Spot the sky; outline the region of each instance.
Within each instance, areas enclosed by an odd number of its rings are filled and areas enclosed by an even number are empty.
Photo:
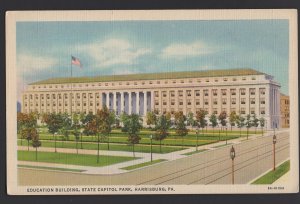
[[[60,22],[56,21],[50,22],[17,22],[17,60],[16,64],[17,68],[18,92],[18,99],[28,83],[55,77],[71,77],[71,55],[77,57],[82,62],[83,68],[73,66],[73,77],[142,73],[178,71],[191,71],[233,68],[252,68],[271,75],[281,84],[281,92],[288,95],[288,66],[289,46],[288,20],[194,20],[182,21],[132,21]]]

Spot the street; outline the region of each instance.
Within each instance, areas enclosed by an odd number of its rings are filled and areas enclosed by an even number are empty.
[[[166,162],[143,168],[129,172],[111,175],[92,175],[68,172],[58,172],[43,170],[18,168],[18,177],[19,185],[110,185],[173,185],[185,184],[189,185],[202,184],[232,184],[232,161],[229,154],[231,145],[220,148],[207,151],[171,161]],[[273,149],[272,136],[267,136],[263,137],[259,136],[234,145],[236,156],[234,160],[234,180],[235,184],[246,184],[267,171],[273,168]],[[276,163],[278,164],[289,158],[289,132],[277,133],[276,154]]]

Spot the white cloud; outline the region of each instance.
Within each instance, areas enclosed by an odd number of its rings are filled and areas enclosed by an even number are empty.
[[[96,62],[98,67],[105,67],[113,65],[127,65],[136,64],[139,57],[151,53],[151,49],[147,48],[136,47],[134,44],[132,44],[125,40],[119,39],[111,39],[104,41],[100,42],[96,42],[86,45],[80,47],[79,50],[89,54]]]
[[[26,73],[33,73],[37,71],[41,71],[54,66],[57,64],[58,64],[58,60],[55,58],[48,57],[36,56],[28,54],[19,54],[17,58],[17,67],[19,71],[24,70],[24,72],[26,68]]]
[[[161,57],[164,58],[175,58],[180,59],[188,57],[193,57],[208,54],[212,53],[215,50],[199,41],[194,41],[196,42],[188,43],[175,43],[168,46],[162,50]]]

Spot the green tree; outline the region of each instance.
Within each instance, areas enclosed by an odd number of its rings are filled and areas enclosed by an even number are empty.
[[[121,124],[123,124],[123,126],[122,126],[121,131],[124,132],[128,132],[127,128],[128,127],[124,125],[126,123],[128,123],[127,119],[128,121],[129,119],[129,115],[124,112],[120,115],[120,120]]]
[[[35,150],[36,156],[36,162],[38,159],[38,150],[37,152],[38,147],[42,146],[41,145],[41,142],[39,140],[39,135],[37,130],[35,128],[32,132],[31,141],[32,139],[32,146],[35,148],[36,152]]]
[[[109,137],[110,139],[110,134],[112,130],[113,125],[116,123],[116,115],[114,111],[110,111],[109,113],[108,122],[107,120],[108,124],[109,128],[110,126],[110,130],[107,135],[107,140],[108,150],[110,150],[110,142]]]
[[[182,148],[183,150],[184,135],[185,137],[188,133],[188,129],[186,127],[186,116],[182,113],[184,112],[180,111],[175,113],[175,130],[177,135],[181,136],[182,140]]]
[[[155,125],[157,121],[157,117],[155,113],[152,111],[148,112],[147,111],[146,118],[146,124],[150,127],[152,126],[150,125]]]
[[[75,136],[76,146],[76,152],[78,155],[78,144],[80,132],[80,115],[79,115],[75,113],[74,113],[72,118],[73,122],[71,127],[73,132],[74,138]]]
[[[263,135],[263,129],[265,125],[265,120],[262,116],[259,120],[260,125],[262,133],[262,137]]]
[[[244,128],[245,122],[244,124],[245,118],[240,115],[238,117],[237,115],[236,124],[237,122],[237,127],[240,128],[240,138],[241,136],[241,131],[243,126]]]
[[[209,120],[212,126],[213,130],[213,137],[214,135],[214,129],[218,124],[216,115],[214,113],[210,116]]]
[[[225,127],[227,124],[226,117],[227,119],[227,113],[224,111],[222,111],[218,117],[219,120],[221,125],[223,126],[221,127]]]
[[[187,124],[192,127],[193,130],[194,123],[195,125],[194,114],[191,112],[189,112],[187,116]]]
[[[205,119],[207,114],[207,112],[205,110],[201,109],[201,110],[196,112],[196,120],[198,124],[199,125],[197,126],[202,128],[203,135],[204,133],[204,129],[207,125],[207,120]]]
[[[259,120],[256,115],[257,114],[254,114],[252,120],[252,124],[255,128],[255,133],[256,135],[257,128],[259,124]]]
[[[252,126],[252,122],[250,114],[249,113],[246,117],[245,125],[247,129],[247,139],[248,141],[249,130]]]
[[[84,128],[83,130],[84,134],[88,135],[86,136],[93,135],[93,131],[92,133],[89,129],[85,128],[89,125],[87,124],[92,122],[91,121],[95,118],[95,115],[93,113],[89,112],[88,114],[81,113],[79,116],[80,121],[82,125]]]
[[[30,114],[23,113],[25,114],[19,114],[19,119],[18,117],[17,122],[19,123],[18,127],[19,126],[21,134],[21,145],[22,143],[22,139],[26,139],[27,140],[28,152],[29,150],[29,145],[31,138],[32,140],[32,135],[34,134],[33,130],[35,130],[37,126],[37,119],[35,114],[33,113],[28,113]]]
[[[142,127],[141,120],[138,114],[131,114],[126,117],[126,120],[123,120],[124,130],[126,130],[125,132],[129,133],[128,134],[128,141],[131,145],[132,143],[133,151],[133,155],[135,158],[135,152],[134,148],[135,144],[138,144],[141,138],[138,134]]]
[[[235,111],[233,111],[230,113],[229,120],[231,126],[231,130],[232,132],[232,127],[236,125],[235,124],[237,120],[237,117],[239,116],[237,116]]]
[[[62,117],[62,123],[63,123],[61,128],[60,131],[60,132],[62,136],[62,142],[65,141],[69,140],[69,136],[72,126],[71,128],[72,122],[72,121],[68,114],[66,113],[65,113],[61,115]]]
[[[160,141],[160,153],[162,153],[161,146],[162,140],[163,140],[169,135],[168,131],[170,127],[170,119],[169,121],[166,115],[160,115],[158,119],[156,124],[155,129],[154,139],[158,141]]]
[[[53,136],[55,142],[55,152],[57,152],[56,147],[56,136],[54,136],[54,135],[58,133],[58,132],[63,126],[63,118],[61,114],[52,113],[48,115],[48,120],[47,118],[46,125],[47,123],[49,133],[53,134]]]

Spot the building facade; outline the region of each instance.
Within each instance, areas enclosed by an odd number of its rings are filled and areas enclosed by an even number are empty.
[[[290,124],[290,103],[289,96],[283,95],[285,94],[280,94],[280,104],[281,120],[281,126],[284,128],[289,128]]]
[[[65,112],[69,113],[74,112],[94,113],[103,106],[107,106],[110,110],[114,110],[118,115],[125,111],[127,114],[136,113],[144,117],[148,111],[157,111],[159,114],[169,112],[172,114],[177,111],[181,111],[185,114],[191,112],[195,113],[201,109],[206,110],[210,116],[211,113],[220,114],[223,110],[228,114],[233,111],[244,116],[248,114],[255,114],[259,117],[265,117],[267,128],[280,127],[280,84],[274,81],[272,76],[252,69],[233,69],[229,70],[198,71],[190,72],[178,72],[160,73],[106,76],[94,77],[62,78],[54,78],[29,84],[28,89],[23,93],[22,104],[22,112],[39,112],[37,113]]]

